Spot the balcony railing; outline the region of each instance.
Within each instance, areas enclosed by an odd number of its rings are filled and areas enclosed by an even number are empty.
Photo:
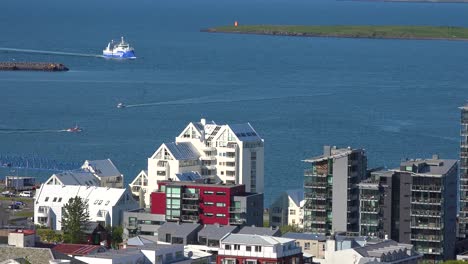
[[[246,211],[242,208],[238,207],[230,207],[229,210],[229,212],[238,213],[240,213]]]
[[[412,203],[429,204],[441,204],[441,199],[428,199],[416,198],[412,198]]]
[[[420,229],[427,229],[438,230],[443,228],[443,225],[439,223],[435,223],[421,224],[413,224],[412,222],[411,227],[411,228]]]
[[[182,215],[180,219],[183,221],[185,221],[198,222],[199,218],[198,216],[192,215]]]
[[[230,224],[239,225],[243,224],[245,223],[245,219],[235,218],[230,218],[229,221]]]
[[[360,209],[362,213],[378,213],[379,211],[379,209],[375,207],[369,207],[365,206],[367,207],[361,207]]]
[[[441,192],[442,190],[443,189],[439,186],[435,185],[413,185],[412,190],[413,191],[430,192]]]
[[[182,210],[193,211],[197,211],[199,210],[199,206],[198,205],[194,205],[184,204],[182,206]]]
[[[363,200],[377,201],[379,200],[379,196],[375,195],[360,195],[360,199]]]
[[[443,240],[442,236],[432,235],[419,235],[413,234],[415,235],[411,235],[411,240],[416,241],[436,242],[439,242]]]
[[[183,199],[192,200],[198,200],[199,198],[199,194],[191,193],[183,193],[182,197]]]
[[[441,211],[429,210],[416,210],[412,209],[411,211],[411,215],[419,216],[430,217],[439,217],[443,214],[442,213]]]

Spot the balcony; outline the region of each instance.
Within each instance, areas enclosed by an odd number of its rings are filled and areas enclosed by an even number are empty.
[[[318,177],[322,178],[327,177],[327,172],[320,173],[319,171],[315,171],[311,169],[307,170],[304,171],[304,176]]]
[[[229,218],[229,224],[236,225],[241,225],[245,223],[245,219],[235,218]]]
[[[183,193],[182,198],[186,200],[199,200],[199,194],[193,193]]]
[[[377,201],[379,200],[379,196],[375,195],[360,195],[360,199],[363,201]]]
[[[441,199],[430,199],[416,198],[412,198],[412,203],[417,204],[428,204],[441,205]]]
[[[204,146],[203,145],[202,150],[206,152],[216,151],[216,147],[210,146]]]
[[[327,207],[328,206],[322,205],[313,205],[311,206],[306,208],[306,210],[317,211],[326,211]]]
[[[216,165],[202,165],[202,167],[208,170],[216,170]]]
[[[103,219],[105,218],[107,214],[107,210],[99,210],[97,213],[96,217],[99,218]]]
[[[442,190],[441,186],[435,185],[413,185],[412,190],[412,191],[425,192],[441,192]]]
[[[328,187],[328,184],[325,182],[305,182],[304,185],[305,187],[312,188],[316,188],[323,189]]]
[[[200,221],[199,220],[199,217],[195,215],[182,215],[180,219],[183,221],[196,222]]]
[[[434,217],[438,218],[442,215],[441,211],[425,210],[413,210],[415,209],[411,210],[411,216],[415,216],[430,217]]]
[[[379,220],[361,220],[360,225],[373,226],[379,226]]]
[[[464,191],[468,191],[468,185],[460,185],[460,190]]]
[[[370,213],[375,214],[379,213],[379,209],[375,207],[361,207],[360,209],[361,213]]]
[[[437,230],[441,230],[443,227],[443,225],[439,223],[435,223],[421,224],[413,224],[412,222],[411,227],[411,228],[416,229],[420,229]]]
[[[235,150],[237,147],[237,143],[228,143],[226,147],[227,148],[231,149],[231,151],[235,151]]]
[[[194,205],[184,204],[182,206],[182,210],[189,211],[197,211],[199,210],[199,206],[198,205]]]
[[[237,207],[230,207],[229,210],[229,212],[234,213],[243,213],[245,210],[243,208]]]
[[[216,160],[216,156],[202,156],[201,155],[200,160],[205,161],[211,161]]]
[[[124,228],[131,230],[137,229],[137,224],[135,223],[130,223],[128,224],[124,224]]]
[[[442,236],[432,235],[418,235],[415,234],[411,235],[411,240],[413,241],[430,242],[440,242],[443,240]]]

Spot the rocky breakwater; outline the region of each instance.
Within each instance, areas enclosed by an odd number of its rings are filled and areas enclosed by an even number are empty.
[[[58,63],[36,62],[0,62],[0,71],[67,71],[69,70],[64,64]]]

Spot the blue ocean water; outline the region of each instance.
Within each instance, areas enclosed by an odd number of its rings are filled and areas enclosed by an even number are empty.
[[[381,3],[321,0],[293,1],[282,0],[196,1],[184,0],[96,1],[24,0],[3,2],[0,12],[0,47],[45,50],[90,54],[100,54],[109,40],[124,35],[135,48],[138,59],[131,61],[119,61],[86,57],[0,52],[0,61],[51,61],[65,63],[72,70],[64,73],[20,72],[0,72],[0,154],[35,155],[61,161],[80,162],[86,159],[111,158],[130,182],[139,171],[146,168],[147,159],[162,142],[172,141],[188,122],[198,120],[202,117],[221,123],[250,122],[265,141],[265,195],[267,206],[282,190],[302,187],[304,165],[301,160],[321,153],[323,144],[366,148],[370,166],[396,167],[403,158],[428,157],[437,152],[444,158],[457,158],[459,141],[459,107],[468,97],[468,42],[445,41],[391,40],[281,37],[201,33],[200,29],[212,26],[231,24],[236,20],[243,24],[406,24],[467,26],[468,4]],[[15,133],[15,129],[58,130],[76,125],[85,128],[80,134],[57,132]],[[130,108],[120,110],[115,107],[118,102],[130,104],[159,103],[155,105]],[[3,169],[0,177],[10,173],[39,175],[42,180],[48,172],[19,171],[13,172]]]

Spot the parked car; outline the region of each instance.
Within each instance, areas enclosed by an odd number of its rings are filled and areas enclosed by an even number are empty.
[[[5,191],[1,193],[3,196],[8,197],[14,197],[15,195],[15,194],[9,191]]]
[[[20,206],[16,204],[10,204],[8,207],[8,208],[13,210],[14,209],[20,209]]]
[[[20,201],[14,201],[11,203],[19,206],[21,206],[21,207],[26,205],[24,202]]]
[[[33,195],[31,191],[24,191],[20,193],[19,196],[22,197],[32,197]]]

